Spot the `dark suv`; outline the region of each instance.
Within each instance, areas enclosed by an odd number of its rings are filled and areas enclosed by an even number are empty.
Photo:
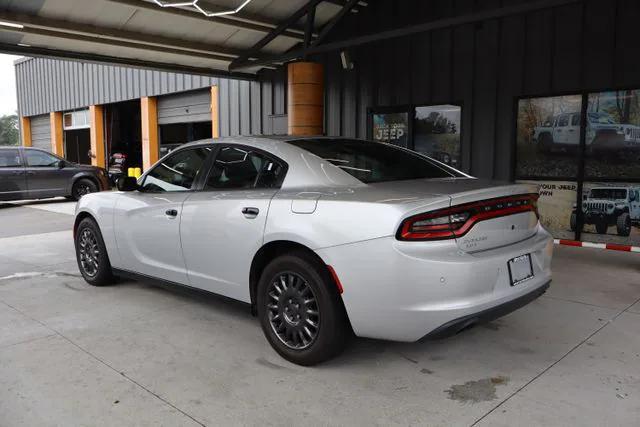
[[[85,194],[109,189],[109,184],[105,170],[98,167],[76,164],[39,149],[19,147],[0,147],[0,201],[28,199],[41,199],[62,196],[77,200]]]

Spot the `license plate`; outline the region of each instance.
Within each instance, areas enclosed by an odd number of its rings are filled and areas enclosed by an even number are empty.
[[[534,276],[530,254],[525,254],[512,259],[508,261],[508,267],[511,284],[511,286],[517,285],[530,279]]]

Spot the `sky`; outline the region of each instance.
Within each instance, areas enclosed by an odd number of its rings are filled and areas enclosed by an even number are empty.
[[[17,106],[15,80],[15,74],[13,62],[20,57],[18,56],[0,54],[0,115],[16,114]]]

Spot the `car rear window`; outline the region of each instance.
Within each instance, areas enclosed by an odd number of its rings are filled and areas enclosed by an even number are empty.
[[[438,163],[425,156],[389,144],[358,140],[340,139],[304,139],[288,141],[288,143],[305,150],[333,164],[362,182],[367,183],[433,178],[441,178],[462,177],[467,176],[462,173],[443,164]]]

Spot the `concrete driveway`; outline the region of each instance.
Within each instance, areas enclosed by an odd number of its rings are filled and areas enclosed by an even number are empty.
[[[506,317],[443,341],[407,344],[357,339],[342,357],[313,369],[286,363],[266,344],[257,321],[242,306],[207,297],[128,282],[105,288],[89,287],[79,276],[74,258],[71,230],[73,204],[68,202],[5,204],[0,207],[0,426],[86,426],[297,425],[507,425],[637,425],[640,415],[640,255],[558,246],[554,262],[555,279],[549,292],[530,305]]]

